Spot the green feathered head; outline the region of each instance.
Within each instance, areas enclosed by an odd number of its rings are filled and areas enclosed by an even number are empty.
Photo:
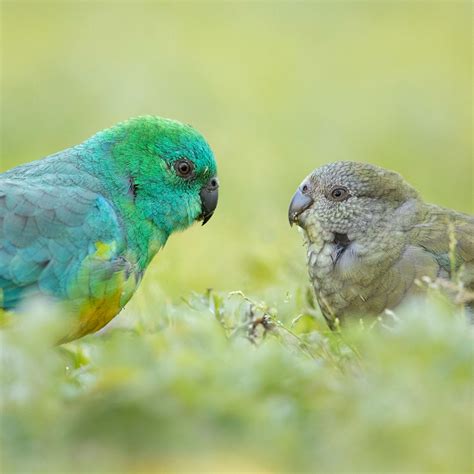
[[[218,191],[217,169],[213,153],[202,135],[190,126],[173,120],[152,116],[144,116],[127,120],[101,133],[101,141],[111,144],[111,155],[121,174],[128,180],[129,196],[141,217],[151,221],[166,239],[172,232],[184,229],[197,220],[201,220],[204,224],[210,219],[217,205]]]

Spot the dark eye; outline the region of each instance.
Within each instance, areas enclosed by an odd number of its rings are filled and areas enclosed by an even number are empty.
[[[192,174],[194,170],[194,167],[192,162],[191,162],[187,159],[179,159],[181,160],[177,160],[174,164],[174,168],[176,172],[177,175],[183,178],[189,178]]]
[[[331,199],[335,201],[342,201],[348,198],[349,197],[349,193],[348,189],[342,186],[339,186],[335,187],[331,190],[330,195]]]

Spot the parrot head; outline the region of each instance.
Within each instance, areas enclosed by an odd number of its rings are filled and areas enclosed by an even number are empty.
[[[316,223],[319,229],[329,235],[337,235],[346,240],[366,232],[371,226],[375,226],[379,221],[389,219],[393,212],[405,203],[417,197],[417,193],[398,173],[383,169],[373,165],[365,163],[346,161],[338,161],[318,168],[305,178],[298,188],[291,201],[288,214],[290,225],[294,223],[305,229],[310,225]]]
[[[114,161],[127,181],[129,188],[129,197],[133,200],[133,204],[143,218],[152,222],[166,238],[174,231],[183,230],[197,220],[205,224],[212,217],[217,205],[219,184],[216,175],[217,171],[214,156],[203,136],[192,127],[173,120],[152,116],[144,116],[131,119],[105,131],[105,138],[113,144],[111,151]]]

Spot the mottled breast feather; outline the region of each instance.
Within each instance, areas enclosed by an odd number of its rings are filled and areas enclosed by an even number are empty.
[[[453,271],[457,272],[466,289],[474,290],[474,217],[430,205],[422,204],[413,218],[402,222],[396,222],[396,215],[384,226],[366,230],[366,235],[346,246],[342,254],[333,240],[333,235],[323,230],[311,215],[306,218],[305,240],[307,245],[307,256],[309,273],[318,302],[325,317],[331,326],[336,317],[341,320],[352,315],[380,314],[386,309],[394,309],[409,296],[424,291],[414,282],[426,276],[432,279],[441,278],[450,279]]]

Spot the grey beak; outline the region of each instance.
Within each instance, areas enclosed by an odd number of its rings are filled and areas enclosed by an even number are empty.
[[[206,224],[212,216],[217,206],[218,200],[218,193],[219,183],[216,177],[212,177],[209,181],[200,191],[200,195],[202,207],[202,211],[200,217],[202,221],[202,225]]]
[[[298,188],[292,199],[289,207],[288,216],[290,227],[294,223],[298,223],[298,216],[311,206],[313,204],[313,200],[310,196],[306,194],[299,188]]]

